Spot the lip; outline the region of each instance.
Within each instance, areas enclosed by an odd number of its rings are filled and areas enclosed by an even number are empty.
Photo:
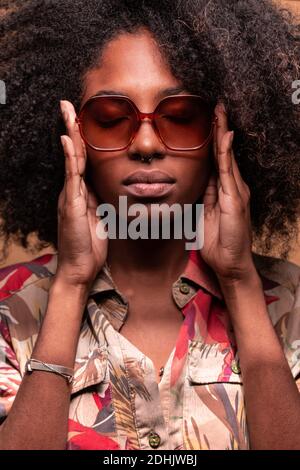
[[[171,177],[168,173],[158,170],[138,170],[128,175],[123,181],[123,184],[127,186],[128,185],[138,183],[144,183],[148,184],[155,183],[174,183],[175,179]]]
[[[123,185],[125,186],[128,193],[138,197],[153,197],[166,196],[172,189],[176,181],[176,180],[167,173],[159,170],[153,170],[149,171],[145,170],[139,170],[132,173],[126,177],[123,181]]]
[[[126,185],[126,189],[129,194],[139,197],[147,197],[149,198],[165,196],[170,193],[175,183],[132,183],[134,184]]]

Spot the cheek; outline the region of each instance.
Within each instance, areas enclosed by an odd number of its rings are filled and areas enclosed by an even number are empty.
[[[194,175],[193,179],[197,181],[198,181],[199,185],[200,188],[206,187],[208,178],[209,178],[212,168],[212,163],[210,159],[206,159],[206,160],[201,163],[203,164],[198,165],[194,173]]]
[[[96,154],[88,152],[88,157],[86,171],[86,179],[89,184],[100,201],[104,201],[108,203],[114,204],[118,190],[118,182],[121,177],[120,172],[120,166],[117,161],[112,161],[110,157],[100,156],[95,152]]]
[[[204,192],[208,182],[212,169],[212,160],[209,155],[208,155],[203,158],[193,159],[187,158],[180,172],[180,179],[179,177],[181,191],[184,193],[184,199],[188,199],[190,202],[194,202],[202,196]]]

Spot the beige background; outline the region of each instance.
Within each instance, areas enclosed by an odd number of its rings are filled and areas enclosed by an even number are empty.
[[[8,247],[7,256],[4,262],[0,260],[0,268],[5,266],[13,263],[32,259],[35,257],[54,250],[49,247],[42,250],[35,248],[35,238],[34,233],[30,238],[30,247],[26,250],[21,246],[14,239],[10,240]],[[272,0],[276,3],[289,8],[300,17],[300,0]],[[299,225],[299,240],[295,242],[294,248],[290,254],[290,260],[300,265],[300,223]],[[0,237],[0,251],[3,244]],[[4,11],[0,9],[0,14],[4,14]],[[295,79],[299,79],[300,77],[295,77]]]
[[[300,21],[300,0],[272,0],[276,3],[282,6],[289,8],[295,15],[296,13],[296,19]],[[294,248],[292,252],[290,254],[290,260],[300,265],[300,222],[299,224],[299,238],[298,243],[296,240],[295,243]],[[295,77],[295,79],[299,79],[300,77]]]

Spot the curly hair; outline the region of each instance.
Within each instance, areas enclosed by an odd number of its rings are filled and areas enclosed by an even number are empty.
[[[221,99],[226,105],[230,127],[235,131],[234,150],[242,176],[251,189],[251,214],[254,239],[264,254],[269,254],[276,242],[282,258],[286,258],[297,231],[297,219],[299,215],[300,183],[300,107],[292,103],[292,82],[299,78],[300,56],[299,25],[287,10],[279,9],[269,0],[63,0],[42,0],[10,1],[0,0],[0,12],[9,7],[9,13],[3,15],[0,24],[0,78],[5,81],[7,89],[7,104],[1,106],[0,140],[0,214],[2,218],[1,232],[3,236],[16,235],[25,248],[28,235],[33,232],[37,233],[42,246],[57,245],[57,203],[64,179],[64,157],[59,138],[65,131],[59,108],[59,101],[66,98],[78,109],[83,91],[85,73],[97,64],[102,50],[108,42],[122,32],[134,32],[145,26],[154,36],[175,77],[179,79],[189,91],[201,94],[215,104]]]

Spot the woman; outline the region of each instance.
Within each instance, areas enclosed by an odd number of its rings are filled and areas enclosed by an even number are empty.
[[[154,2],[58,1],[42,2],[30,1],[4,21],[1,34],[3,56],[10,58],[4,71],[11,97],[4,114],[2,135],[3,139],[3,212],[6,234],[19,230],[25,241],[27,232],[37,230],[42,241],[57,245],[57,255],[45,255],[31,262],[13,266],[1,272],[1,343],[3,354],[1,370],[1,449],[261,449],[299,448],[300,415],[299,378],[299,268],[286,261],[274,260],[267,270],[266,258],[251,252],[252,228],[256,234],[275,232],[288,245],[287,228],[294,228],[299,197],[299,123],[296,110],[288,100],[288,81],[299,65],[296,53],[299,47],[292,25],[268,2],[235,2],[235,9],[222,2],[199,2],[179,2],[174,13],[174,2]],[[151,209],[155,203],[204,205],[204,245],[200,249],[186,250],[184,237],[164,239],[99,238],[99,218],[95,211],[101,202],[117,208],[121,196],[126,196],[129,208],[138,202],[146,208],[146,220],[152,220]],[[65,133],[57,116],[57,96],[66,129]],[[55,231],[56,205],[58,193],[58,236]],[[263,83],[263,77],[272,77],[272,86]],[[249,31],[240,30],[247,17]],[[264,22],[271,20],[272,28],[263,29]],[[63,162],[66,170],[63,186],[61,179]],[[231,52],[233,37],[237,47]]]

